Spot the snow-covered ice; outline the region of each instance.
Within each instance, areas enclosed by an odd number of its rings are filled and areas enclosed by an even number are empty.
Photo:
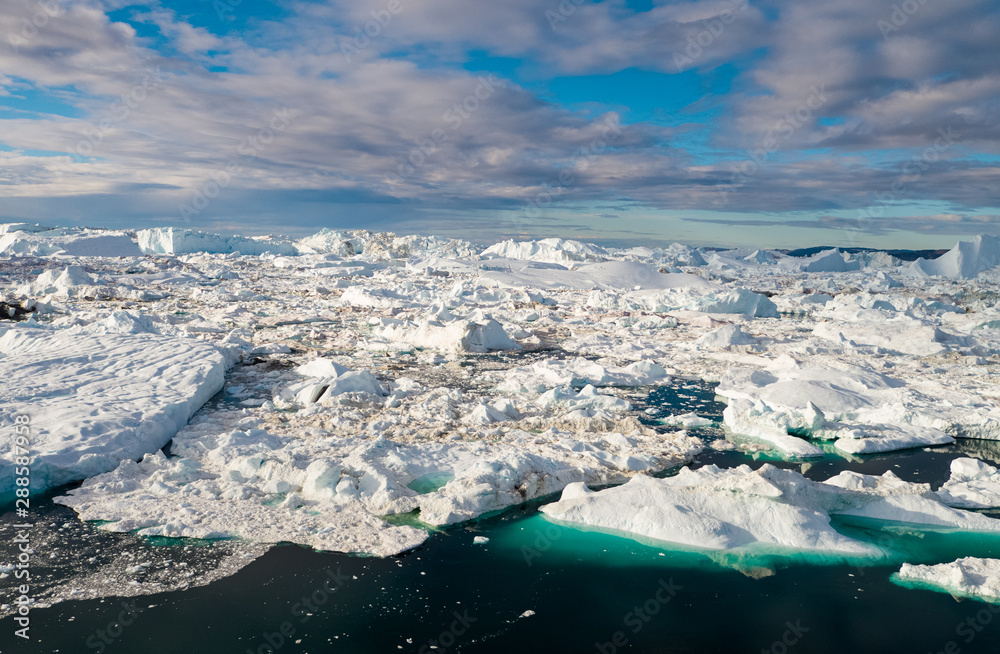
[[[1000,293],[990,237],[959,245],[951,257],[909,266],[884,253],[825,251],[804,259],[767,249],[710,250],[686,246],[613,248],[556,238],[482,246],[457,239],[329,229],[304,238],[225,236],[169,227],[121,233],[12,224],[0,227],[0,299],[29,323],[6,329],[0,367],[6,374],[3,403],[38,413],[39,472],[49,486],[89,478],[60,500],[110,530],[199,538],[231,536],[268,543],[286,539],[321,549],[389,554],[417,546],[428,534],[386,515],[437,525],[456,524],[579,484],[617,484],[644,497],[699,493],[646,477],[690,460],[704,445],[684,430],[712,426],[697,407],[642,416],[638,404],[650,389],[690,378],[719,383],[729,441],[713,441],[713,450],[744,448],[789,458],[842,457],[970,439],[999,439]],[[735,482],[742,473],[719,471],[718,483],[800,486],[821,498],[866,497],[868,513],[955,521],[958,529],[978,526],[950,508],[992,504],[994,478],[987,464],[959,463],[939,495],[913,489],[876,501],[891,478],[849,491],[835,485],[863,483],[848,477],[820,486],[774,480]],[[799,526],[783,534],[756,534],[776,546],[809,545],[871,552],[819,528],[809,512],[832,509],[791,503],[775,508]],[[773,499],[744,500],[763,511]],[[224,383],[225,390],[190,418]],[[43,425],[45,414],[67,418]]]
[[[899,572],[893,575],[893,581],[902,585],[926,588],[948,593],[956,597],[971,598],[993,603],[1000,603],[1000,560],[987,558],[965,557],[952,562],[933,565],[919,565],[904,563]]]
[[[52,488],[111,470],[124,460],[136,459],[162,448],[202,405],[223,387],[225,368],[223,355],[212,345],[194,340],[147,334],[135,335],[90,335],[37,328],[9,328],[0,338],[0,375],[5,380],[0,390],[0,405],[5,406],[2,427],[9,430],[17,414],[30,418],[31,487],[38,489]],[[0,492],[9,495],[14,490],[14,439],[5,439],[0,446]]]
[[[889,473],[879,478],[846,472],[825,482],[810,481],[795,471],[783,470],[767,464],[756,471],[747,466],[724,470],[712,465],[695,470],[684,468],[676,476],[658,479],[639,474],[624,485],[594,493],[582,483],[567,486],[558,502],[543,506],[541,511],[552,520],[699,550],[721,550],[774,548],[774,552],[806,552],[878,558],[883,553],[876,547],[841,534],[831,526],[830,515],[852,516],[904,524],[918,528],[946,528],[1000,533],[1000,520],[943,506],[927,485],[904,482]]]

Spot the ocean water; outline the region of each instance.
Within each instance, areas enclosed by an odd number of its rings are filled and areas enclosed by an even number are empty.
[[[354,557],[288,545],[275,547],[235,574],[201,587],[137,597],[73,600],[31,612],[31,643],[14,638],[11,617],[0,622],[0,652],[107,652],[111,653],[252,652],[370,653],[375,652],[593,652],[815,652],[1000,652],[1000,606],[954,599],[945,594],[898,586],[889,580],[901,562],[943,562],[962,556],[1000,556],[1000,538],[879,528],[863,523],[837,523],[838,530],[883,545],[890,557],[878,565],[813,558],[756,557],[737,560],[680,552],[622,537],[568,528],[548,522],[538,511],[546,497],[452,529],[436,531],[420,549],[389,559]],[[825,479],[845,468],[875,474],[891,469],[902,478],[937,484],[947,478],[950,459],[972,452],[996,463],[993,443],[963,442],[949,447],[846,459],[833,454],[806,465],[707,449],[693,465],[762,465],[765,461],[800,470],[813,479]],[[169,557],[212,557],[213,547],[194,548],[188,543],[143,541],[130,535],[96,534],[64,508],[48,505],[43,520],[62,527],[68,547],[91,547],[96,555],[144,557],[150,550]],[[713,418],[722,413],[709,384],[689,380],[631,398],[641,408],[653,407],[669,412],[694,410]],[[134,600],[128,626],[114,626]],[[719,429],[703,430],[706,441],[721,437]],[[486,544],[473,544],[476,535],[490,539]],[[429,489],[442,480],[428,479],[422,482]]]

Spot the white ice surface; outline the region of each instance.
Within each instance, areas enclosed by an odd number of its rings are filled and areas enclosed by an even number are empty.
[[[3,432],[9,435],[16,414],[30,417],[31,484],[34,489],[50,488],[112,470],[123,460],[137,459],[164,446],[188,420],[194,412],[223,387],[225,368],[223,357],[215,347],[200,341],[148,334],[134,335],[86,335],[35,328],[10,328],[0,339],[0,376],[4,381],[0,389],[0,403],[3,407]],[[0,442],[0,493],[11,493],[14,487],[15,454],[13,436]]]
[[[801,364],[791,358],[772,362],[769,370],[738,368],[729,369],[715,392],[731,400],[724,414],[725,424],[732,432],[766,440],[791,455],[802,456],[804,447],[820,452],[800,439],[788,434],[805,434],[817,439],[832,440],[837,449],[850,454],[871,453],[950,443],[954,439],[944,431],[940,413],[932,402],[924,402],[905,382],[861,365],[838,363],[837,367]]]
[[[131,237],[126,232],[103,230],[90,230],[82,228],[61,228],[41,229],[37,226],[19,225],[9,225],[7,230],[0,231],[0,256],[24,255],[43,256],[57,255],[71,257],[134,257],[141,256],[142,252]]]
[[[298,250],[291,242],[269,240],[265,238],[251,238],[239,236],[226,236],[187,229],[168,227],[141,230],[137,233],[138,245],[142,252],[148,254],[180,254],[200,252],[209,253],[256,255],[267,253],[278,255],[298,254]]]
[[[952,562],[933,565],[917,565],[904,563],[898,573],[893,576],[893,580],[904,584],[926,587],[960,597],[972,598],[994,603],[1000,603],[1000,559],[965,557]]]
[[[695,470],[683,468],[677,476],[659,479],[638,475],[624,485],[593,493],[582,484],[568,486],[559,501],[542,507],[541,511],[553,520],[652,540],[698,550],[726,550],[763,546],[793,551],[873,557],[879,555],[878,548],[840,534],[830,526],[830,515],[850,515],[926,528],[948,528],[1000,533],[1000,521],[980,515],[951,509],[941,504],[926,485],[906,483],[894,478],[875,478],[857,475],[822,483],[808,480],[800,474],[766,464],[755,471],[746,466],[725,470],[711,465]]]
[[[915,276],[937,276],[964,279],[972,279],[982,272],[1000,265],[1000,238],[985,234],[976,236],[970,241],[959,242],[956,246],[940,257],[930,261],[921,258],[914,262],[906,269],[906,273]]]
[[[978,459],[962,457],[951,461],[949,478],[937,492],[943,503],[954,507],[972,509],[1000,508],[1000,470]]]

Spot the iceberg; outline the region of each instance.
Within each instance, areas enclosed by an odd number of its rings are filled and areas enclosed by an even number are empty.
[[[499,258],[520,259],[556,263],[565,263],[587,261],[602,261],[609,257],[608,252],[596,245],[558,238],[549,238],[536,241],[516,242],[512,240],[503,241],[487,248],[480,254],[481,258]]]
[[[226,254],[259,255],[267,253],[275,255],[295,255],[300,253],[293,243],[285,241],[276,241],[265,238],[254,238],[239,236],[227,236],[194,230],[168,227],[140,230],[137,234],[138,245],[142,253],[176,255],[190,253],[215,253]]]
[[[765,464],[756,471],[745,465],[725,470],[712,465],[695,470],[684,468],[676,476],[659,479],[639,474],[624,485],[594,492],[581,483],[567,485],[559,501],[544,506],[539,510],[548,518],[557,522],[655,541],[697,551],[736,550],[752,552],[800,552],[877,559],[885,555],[877,546],[842,535],[831,526],[832,515],[847,515],[926,529],[957,529],[981,532],[1000,532],[1000,520],[949,508],[939,502],[926,484],[911,484],[892,476],[877,478],[849,472],[825,482],[814,482],[795,472]]]
[[[807,435],[813,439],[833,440],[835,449],[852,454],[864,454],[952,443],[954,438],[942,430],[941,418],[933,404],[915,405],[913,395],[903,381],[861,366],[839,362],[837,367],[804,364],[788,358],[773,363],[768,371],[733,367],[724,375],[716,393],[730,399],[724,414],[725,425],[734,433],[763,439],[791,456],[818,455],[822,452],[794,436]]]
[[[902,586],[924,588],[948,593],[955,597],[962,597],[1000,604],[1000,559],[965,557],[952,562],[933,565],[919,565],[904,563],[898,573],[892,574],[892,581]]]
[[[79,228],[48,228],[19,224],[5,224],[0,232],[0,255],[9,256],[113,257],[140,257],[142,253],[129,233],[120,231]]]
[[[148,334],[93,335],[26,327],[8,329],[0,339],[0,375],[5,380],[0,390],[0,404],[6,407],[2,426],[11,428],[16,414],[30,418],[31,488],[39,490],[55,487],[112,470],[123,460],[134,460],[162,448],[204,403],[222,388],[225,370],[223,355],[212,345],[196,340]],[[15,446],[11,438],[0,444],[0,493],[8,496],[14,491]]]
[[[929,260],[922,258],[916,260],[904,270],[904,274],[919,277],[928,277],[935,276],[959,279],[973,279],[980,273],[1000,265],[1000,237],[985,234],[974,237],[971,241],[958,242],[950,251],[935,259]]]
[[[984,509],[1000,507],[1000,470],[978,459],[962,457],[950,461],[950,477],[937,492],[941,501],[949,506],[967,509]]]

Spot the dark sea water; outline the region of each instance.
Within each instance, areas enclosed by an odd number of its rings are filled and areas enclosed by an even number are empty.
[[[888,580],[902,562],[944,562],[962,556],[1000,556],[1000,538],[876,529],[868,525],[837,524],[845,532],[883,545],[890,559],[875,566],[818,559],[719,561],[704,555],[671,551],[622,537],[555,526],[537,513],[545,498],[453,529],[437,532],[418,550],[388,559],[354,557],[288,545],[276,547],[234,575],[199,588],[136,598],[136,617],[108,645],[96,635],[119,620],[123,599],[69,601],[31,612],[31,643],[12,637],[15,626],[9,617],[0,622],[0,652],[95,652],[149,654],[188,652],[270,653],[475,652],[672,652],[811,652],[815,653],[880,652],[1000,652],[1000,606],[954,599],[945,594],[897,586]],[[995,463],[998,452],[992,443],[964,442],[954,446],[845,460],[833,454],[804,468],[806,476],[820,481],[846,468],[876,475],[890,469],[904,479],[938,484],[947,478],[950,459],[972,452]],[[652,406],[672,412],[696,409],[702,415],[718,417],[723,407],[714,401],[711,384],[680,382],[632,399],[640,409]],[[801,471],[804,466],[708,449],[693,465],[762,465],[765,461]],[[491,539],[484,545],[473,544],[475,535]],[[719,431],[706,430],[706,441],[719,436]]]

